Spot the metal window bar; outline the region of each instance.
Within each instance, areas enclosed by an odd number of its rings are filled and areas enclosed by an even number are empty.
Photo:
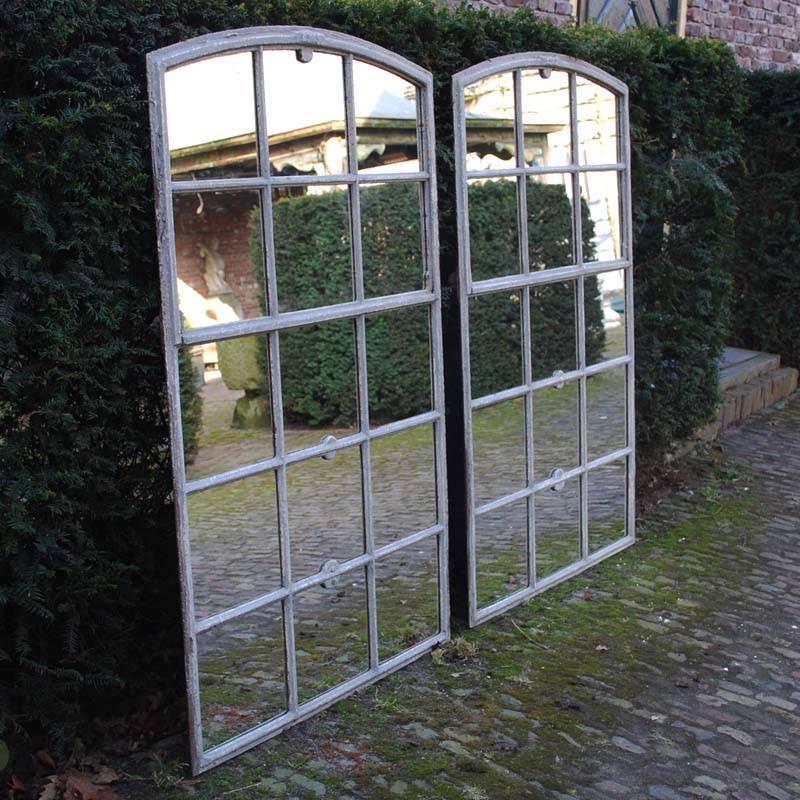
[[[454,135],[456,164],[456,191],[459,255],[459,293],[462,341],[466,463],[467,547],[468,553],[469,623],[472,627],[576,574],[632,544],[635,540],[634,517],[635,453],[634,449],[632,235],[630,187],[630,150],[627,87],[612,76],[587,63],[559,54],[531,52],[499,57],[467,69],[453,76]],[[473,399],[470,374],[469,299],[503,291],[519,291],[523,307],[522,326],[523,384]],[[473,281],[471,267],[467,179],[516,176],[518,184],[518,239],[521,257],[519,274]],[[475,465],[473,459],[473,412],[519,396],[524,399],[526,450],[526,487],[476,507],[475,498]],[[463,90],[473,82],[511,71],[514,77],[516,166],[478,171],[466,169],[466,113]],[[476,518],[520,500],[527,500],[527,585],[480,608],[477,599]],[[529,167],[524,162],[522,111],[522,70],[562,69],[568,76],[570,135],[570,163],[566,165]],[[530,175],[569,174],[575,263],[562,267],[531,272],[528,261],[527,223],[525,181]],[[529,370],[532,346],[528,303],[532,287],[573,280],[576,304],[577,369],[534,381]],[[578,382],[578,465],[555,478],[533,481],[536,445],[533,435],[533,391],[570,382]],[[578,478],[580,555],[577,561],[540,580],[536,574],[536,494],[571,478]],[[589,366],[586,353],[585,278],[620,269],[624,273],[626,354]],[[617,172],[621,203],[622,259],[583,263],[581,175],[594,172]],[[589,462],[588,453],[588,378],[623,366],[626,371],[625,409],[626,445]],[[612,92],[616,98],[618,161],[606,164],[581,164],[579,151],[577,77],[587,78]],[[589,552],[588,476],[594,469],[622,460],[626,465],[625,536],[593,553]]]
[[[164,330],[182,599],[193,772],[207,770],[313,714],[357,689],[407,664],[449,636],[443,373],[436,209],[432,75],[398,55],[348,35],[294,26],[276,26],[211,34],[159,50],[148,55],[148,69]],[[274,429],[274,457],[196,480],[187,480],[184,467],[177,355],[181,346],[218,341],[256,333],[267,333],[270,363],[269,379]],[[247,188],[260,191],[267,311],[262,317],[195,329],[184,329],[177,301],[177,266],[174,248],[173,194],[202,191],[233,191]],[[202,619],[196,619],[191,566],[187,503],[188,494],[270,471],[276,472],[281,587]],[[171,180],[164,80],[167,69],[231,51],[252,53],[259,177],[185,181]],[[334,176],[270,176],[263,51],[275,48],[324,52],[342,56],[348,152],[348,173]],[[263,607],[281,603],[283,614],[287,711],[207,750],[203,749],[197,635]],[[333,184],[346,185],[350,200],[351,252],[354,275],[354,300],[340,305],[280,313],[278,305],[272,210],[272,187]],[[341,319],[354,319],[359,393],[359,431],[333,442],[287,453],[284,433],[281,376],[280,333],[295,327]],[[349,446],[360,447],[365,540],[363,553],[327,571],[295,580],[292,574],[286,467]],[[352,571],[366,572],[369,669],[308,701],[300,703],[298,696],[293,604],[295,593]],[[429,311],[432,410],[374,428],[370,424],[365,323],[366,315],[410,307],[424,307]],[[359,185],[412,180],[420,185],[425,288],[391,296],[365,299],[359,209]],[[433,425],[437,524],[376,549],[373,535],[370,449],[372,440],[422,425]],[[362,175],[358,173],[353,75],[354,57],[402,77],[416,87],[419,172]],[[379,660],[375,562],[435,536],[438,549],[438,632],[388,659]]]

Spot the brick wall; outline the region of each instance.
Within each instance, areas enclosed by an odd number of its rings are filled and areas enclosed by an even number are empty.
[[[232,192],[218,194],[204,193],[202,207],[197,195],[180,195],[175,202],[174,210],[176,255],[179,279],[203,298],[209,297],[204,276],[206,264],[198,248],[198,244],[214,245],[225,264],[225,279],[241,304],[244,318],[260,316],[259,289],[254,273],[250,250],[250,216],[258,200],[254,192]]]
[[[718,38],[730,43],[740,64],[748,69],[775,69],[782,70],[800,67],[800,0],[735,0],[731,2],[724,0],[688,0],[685,32],[687,37],[701,37]]]
[[[686,37],[705,37],[721,39],[731,44],[739,64],[748,69],[784,69],[800,68],[800,0],[687,0],[685,31]],[[568,0],[473,0],[473,5],[486,7],[501,11],[512,10],[524,5],[530,7],[541,17],[557,25],[567,24],[574,20],[573,4]]]
[[[472,5],[479,7],[486,7],[500,11],[512,11],[522,6],[526,6],[532,8],[538,16],[556,25],[562,25],[567,24],[574,20],[572,3],[568,0],[472,0]],[[450,4],[457,5],[459,0],[455,0]]]

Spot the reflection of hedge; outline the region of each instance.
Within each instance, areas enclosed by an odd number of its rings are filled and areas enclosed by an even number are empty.
[[[274,205],[275,246],[280,307],[285,310],[342,302],[351,295],[350,239],[347,233],[348,193],[336,191],[281,200]],[[335,322],[292,331],[281,336],[281,355],[285,406],[290,420],[313,424],[353,422],[356,407],[353,322]],[[419,202],[417,185],[391,184],[361,190],[362,244],[367,297],[421,288],[423,277]],[[367,321],[371,415],[379,419],[397,419],[431,407],[428,352],[429,325],[426,313],[412,309],[375,317]],[[492,277],[517,270],[516,185],[510,181],[470,186],[469,199],[473,266],[476,277]],[[471,322],[474,373],[478,376],[519,374],[519,305],[508,304],[508,292],[484,299]],[[535,374],[539,378],[564,365],[565,358],[575,351],[575,302],[573,285],[556,284],[532,291],[532,313],[537,322],[533,337]],[[532,183],[526,188],[531,262],[561,266],[572,262],[570,202],[562,186]],[[587,355],[594,361],[603,347],[604,333],[596,278],[587,279]],[[585,207],[583,217],[584,248],[587,258],[591,255],[593,224]],[[478,377],[480,393],[491,390],[491,381]],[[260,274],[260,246],[253,246],[253,256]]]
[[[470,314],[470,342],[473,397],[519,383],[521,364],[519,352],[520,316],[519,300],[511,300],[508,291],[473,301]],[[470,185],[469,207],[471,263],[475,280],[489,278],[515,271],[518,257],[516,184],[508,181]],[[574,283],[557,283],[531,289],[532,350],[534,378],[543,378],[557,369],[574,368],[576,301]],[[561,186],[529,183],[527,187],[528,235],[531,268],[539,264],[562,266],[572,263],[570,200]],[[597,279],[590,276],[585,282],[585,302],[587,363],[595,362],[602,352],[605,336]],[[593,257],[593,224],[585,203],[582,208],[583,251],[585,261]]]

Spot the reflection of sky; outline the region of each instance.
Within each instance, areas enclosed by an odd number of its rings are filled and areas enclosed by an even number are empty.
[[[254,95],[251,54],[237,53],[204,60],[168,71],[166,76],[167,119],[170,149],[179,148],[255,132]],[[267,109],[269,134],[276,134],[331,120],[341,121],[344,116],[342,61],[339,56],[315,52],[312,61],[306,64],[297,61],[294,51],[274,50],[265,52],[265,76],[267,87]],[[376,67],[354,60],[354,75],[356,116],[413,119],[415,115],[415,102],[406,98],[410,86],[407,81]]]

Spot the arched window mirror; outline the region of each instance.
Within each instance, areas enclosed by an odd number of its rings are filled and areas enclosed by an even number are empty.
[[[633,350],[630,171],[627,88],[619,80],[581,61],[549,53],[523,53],[493,59],[456,74],[453,79],[460,259],[460,292],[468,491],[467,534],[470,625],[482,622],[631,544],[634,538]]]
[[[398,55],[347,35],[295,26],[223,31],[150,53],[148,68],[175,495],[181,567],[193,768],[206,770],[420,656],[448,636],[442,359],[431,75]]]

